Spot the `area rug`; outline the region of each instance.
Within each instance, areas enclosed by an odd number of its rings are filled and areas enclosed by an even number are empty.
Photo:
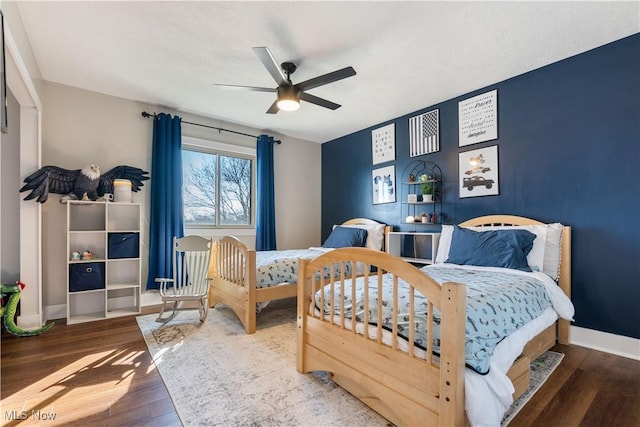
[[[296,370],[295,352],[296,348],[295,300],[284,300],[270,303],[259,315],[256,334],[247,335],[233,312],[224,305],[210,310],[206,321],[201,324],[195,311],[180,312],[174,320],[165,325],[155,322],[156,315],[139,316],[137,321],[156,366],[168,390],[183,426],[391,426],[389,422],[340,387],[331,382],[325,373],[299,374]],[[517,401],[504,421],[509,422],[524,404]],[[549,364],[550,358],[534,366],[541,370]],[[540,379],[540,385],[548,374],[533,376]]]
[[[551,351],[547,351],[530,364],[530,386],[511,406],[504,415],[501,425],[505,427],[514,419],[517,414],[525,405],[549,377],[563,359],[564,354]]]

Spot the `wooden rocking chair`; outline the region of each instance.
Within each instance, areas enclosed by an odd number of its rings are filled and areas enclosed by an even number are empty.
[[[166,323],[176,316],[178,311],[198,309],[200,314],[200,321],[204,322],[207,316],[208,306],[207,302],[210,282],[211,278],[208,276],[211,254],[213,246],[213,239],[209,239],[199,236],[188,236],[181,238],[173,238],[173,251],[172,255],[173,269],[173,278],[156,278],[155,282],[160,282],[160,293],[163,304],[156,322]],[[196,302],[198,307],[181,307],[182,302]],[[169,303],[173,312],[167,317],[162,317]]]

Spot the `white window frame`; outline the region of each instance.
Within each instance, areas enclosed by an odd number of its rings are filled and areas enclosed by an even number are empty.
[[[182,136],[182,150],[196,151],[208,154],[213,154],[246,157],[250,158],[252,162],[252,170],[251,172],[252,180],[250,225],[214,225],[192,224],[185,224],[185,234],[195,234],[217,236],[229,234],[231,233],[243,236],[255,236],[256,206],[256,189],[257,185],[256,176],[256,148],[235,145],[192,137]],[[217,211],[215,215],[220,215]],[[219,192],[219,188],[215,190]],[[219,230],[223,232],[216,232]]]

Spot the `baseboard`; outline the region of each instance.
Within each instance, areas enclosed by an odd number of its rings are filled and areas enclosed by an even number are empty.
[[[576,345],[625,357],[636,360],[640,360],[640,340],[624,336],[573,326],[572,325],[570,333],[570,343]]]
[[[162,304],[162,301],[160,295],[158,291],[147,291],[142,293],[141,298],[141,306],[146,306]]]
[[[44,308],[45,319],[49,320],[62,319],[66,319],[67,313],[67,308],[66,304],[60,304],[47,306]]]

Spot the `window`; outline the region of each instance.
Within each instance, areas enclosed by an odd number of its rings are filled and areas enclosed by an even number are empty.
[[[255,157],[255,150],[245,149],[241,147],[227,146],[223,144],[202,144],[194,145],[184,144],[187,138],[183,138],[182,160],[183,168],[183,188],[184,220],[185,226],[206,226],[210,227],[239,226],[251,226],[253,222],[253,189]],[[239,150],[232,153],[228,150]],[[199,140],[200,144],[207,142]],[[225,150],[219,149],[224,146]]]

